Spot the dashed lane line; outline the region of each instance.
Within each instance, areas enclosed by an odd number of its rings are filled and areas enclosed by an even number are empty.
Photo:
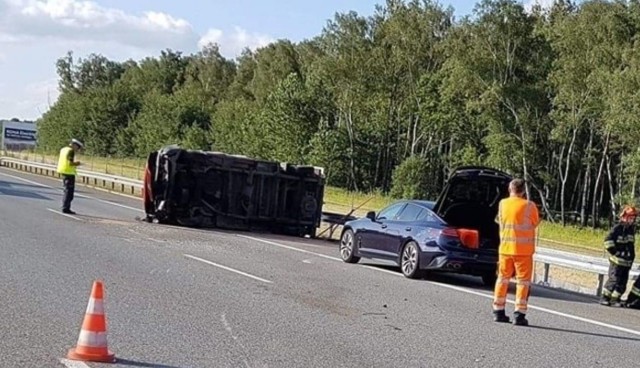
[[[252,279],[266,283],[272,283],[272,281],[264,279],[254,275],[252,275],[242,271],[234,269],[233,268],[218,264],[205,259],[200,258],[192,255],[187,254],[183,254],[185,257],[193,259],[222,269],[239,274]]]
[[[550,314],[574,320],[597,326],[606,328],[638,336],[640,336],[640,331],[635,330],[586,318],[530,304],[528,307],[529,309],[536,310]],[[340,258],[333,257],[318,253],[289,246],[271,241],[249,236],[237,235],[237,236],[272,245],[282,248],[301,252],[324,258],[342,262]],[[464,293],[479,296],[488,299],[493,299],[493,295],[468,289],[461,287],[425,280],[428,284],[457,291]],[[385,269],[365,265],[361,265],[361,267],[399,277],[404,277],[402,274]],[[512,305],[515,305],[514,300],[508,299],[507,302]]]

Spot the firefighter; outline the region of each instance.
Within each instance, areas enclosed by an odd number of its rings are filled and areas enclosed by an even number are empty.
[[[69,145],[61,149],[60,152],[57,168],[57,172],[62,176],[64,191],[62,202],[62,212],[66,214],[75,214],[75,212],[71,210],[71,203],[74,197],[75,185],[75,179],[77,174],[76,167],[80,165],[80,162],[76,161],[75,158],[76,153],[80,151],[84,146],[82,142],[76,139],[72,139]]]
[[[621,306],[620,299],[626,289],[630,271],[635,257],[635,238],[634,240],[635,227],[634,223],[637,216],[637,210],[631,206],[625,206],[620,215],[620,222],[614,226],[606,237],[604,242],[604,246],[609,254],[609,278],[603,289],[602,296],[600,304],[608,306],[612,305]]]
[[[538,209],[534,203],[525,198],[525,182],[521,179],[513,179],[509,185],[509,197],[500,201],[497,220],[500,228],[500,241],[498,275],[494,291],[493,310],[495,322],[511,322],[504,312],[510,279],[515,275],[516,279],[516,303],[513,324],[525,326],[529,324],[526,317],[531,280],[533,273],[533,255],[535,251],[535,245],[536,229],[540,221]]]
[[[633,284],[626,301],[625,306],[626,308],[640,309],[640,277],[638,277]]]

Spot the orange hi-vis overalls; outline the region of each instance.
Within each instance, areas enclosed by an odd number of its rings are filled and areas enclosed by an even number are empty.
[[[533,271],[533,255],[535,251],[535,232],[540,220],[538,210],[534,203],[523,198],[517,197],[510,197],[502,200],[499,205],[498,220],[500,227],[499,268],[499,273],[495,287],[493,307],[494,311],[500,311],[505,309],[506,299],[510,280],[515,274],[517,283],[516,290],[516,305],[515,312],[526,314],[530,287]]]

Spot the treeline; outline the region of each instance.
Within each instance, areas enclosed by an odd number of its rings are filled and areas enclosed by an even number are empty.
[[[192,56],[168,50],[157,57],[119,63],[98,55],[75,61],[71,53],[57,61],[61,97],[40,120],[39,144],[45,149],[56,150],[72,136],[85,139],[89,153],[105,156],[143,156],[165,144],[179,143],[188,148],[213,150],[325,167],[330,184],[352,190],[389,192],[396,197],[435,198],[451,168],[461,165],[489,165],[526,178],[530,195],[543,206],[546,216],[568,222],[570,213],[577,213],[580,225],[596,227],[602,219],[611,221],[621,204],[635,201],[640,157],[640,45],[640,1],[587,1],[580,4],[559,0],[549,9],[535,8],[529,13],[516,0],[485,0],[477,4],[471,16],[454,22],[453,11],[429,0],[413,1],[389,0],[368,18],[353,12],[335,15],[317,37],[298,43],[282,40],[233,60],[223,58],[215,44]]]

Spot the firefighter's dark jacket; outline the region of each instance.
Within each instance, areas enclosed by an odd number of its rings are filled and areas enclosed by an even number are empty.
[[[609,254],[609,260],[616,265],[624,267],[631,267],[635,258],[635,225],[630,225],[616,224],[606,237],[604,242],[604,246]]]

